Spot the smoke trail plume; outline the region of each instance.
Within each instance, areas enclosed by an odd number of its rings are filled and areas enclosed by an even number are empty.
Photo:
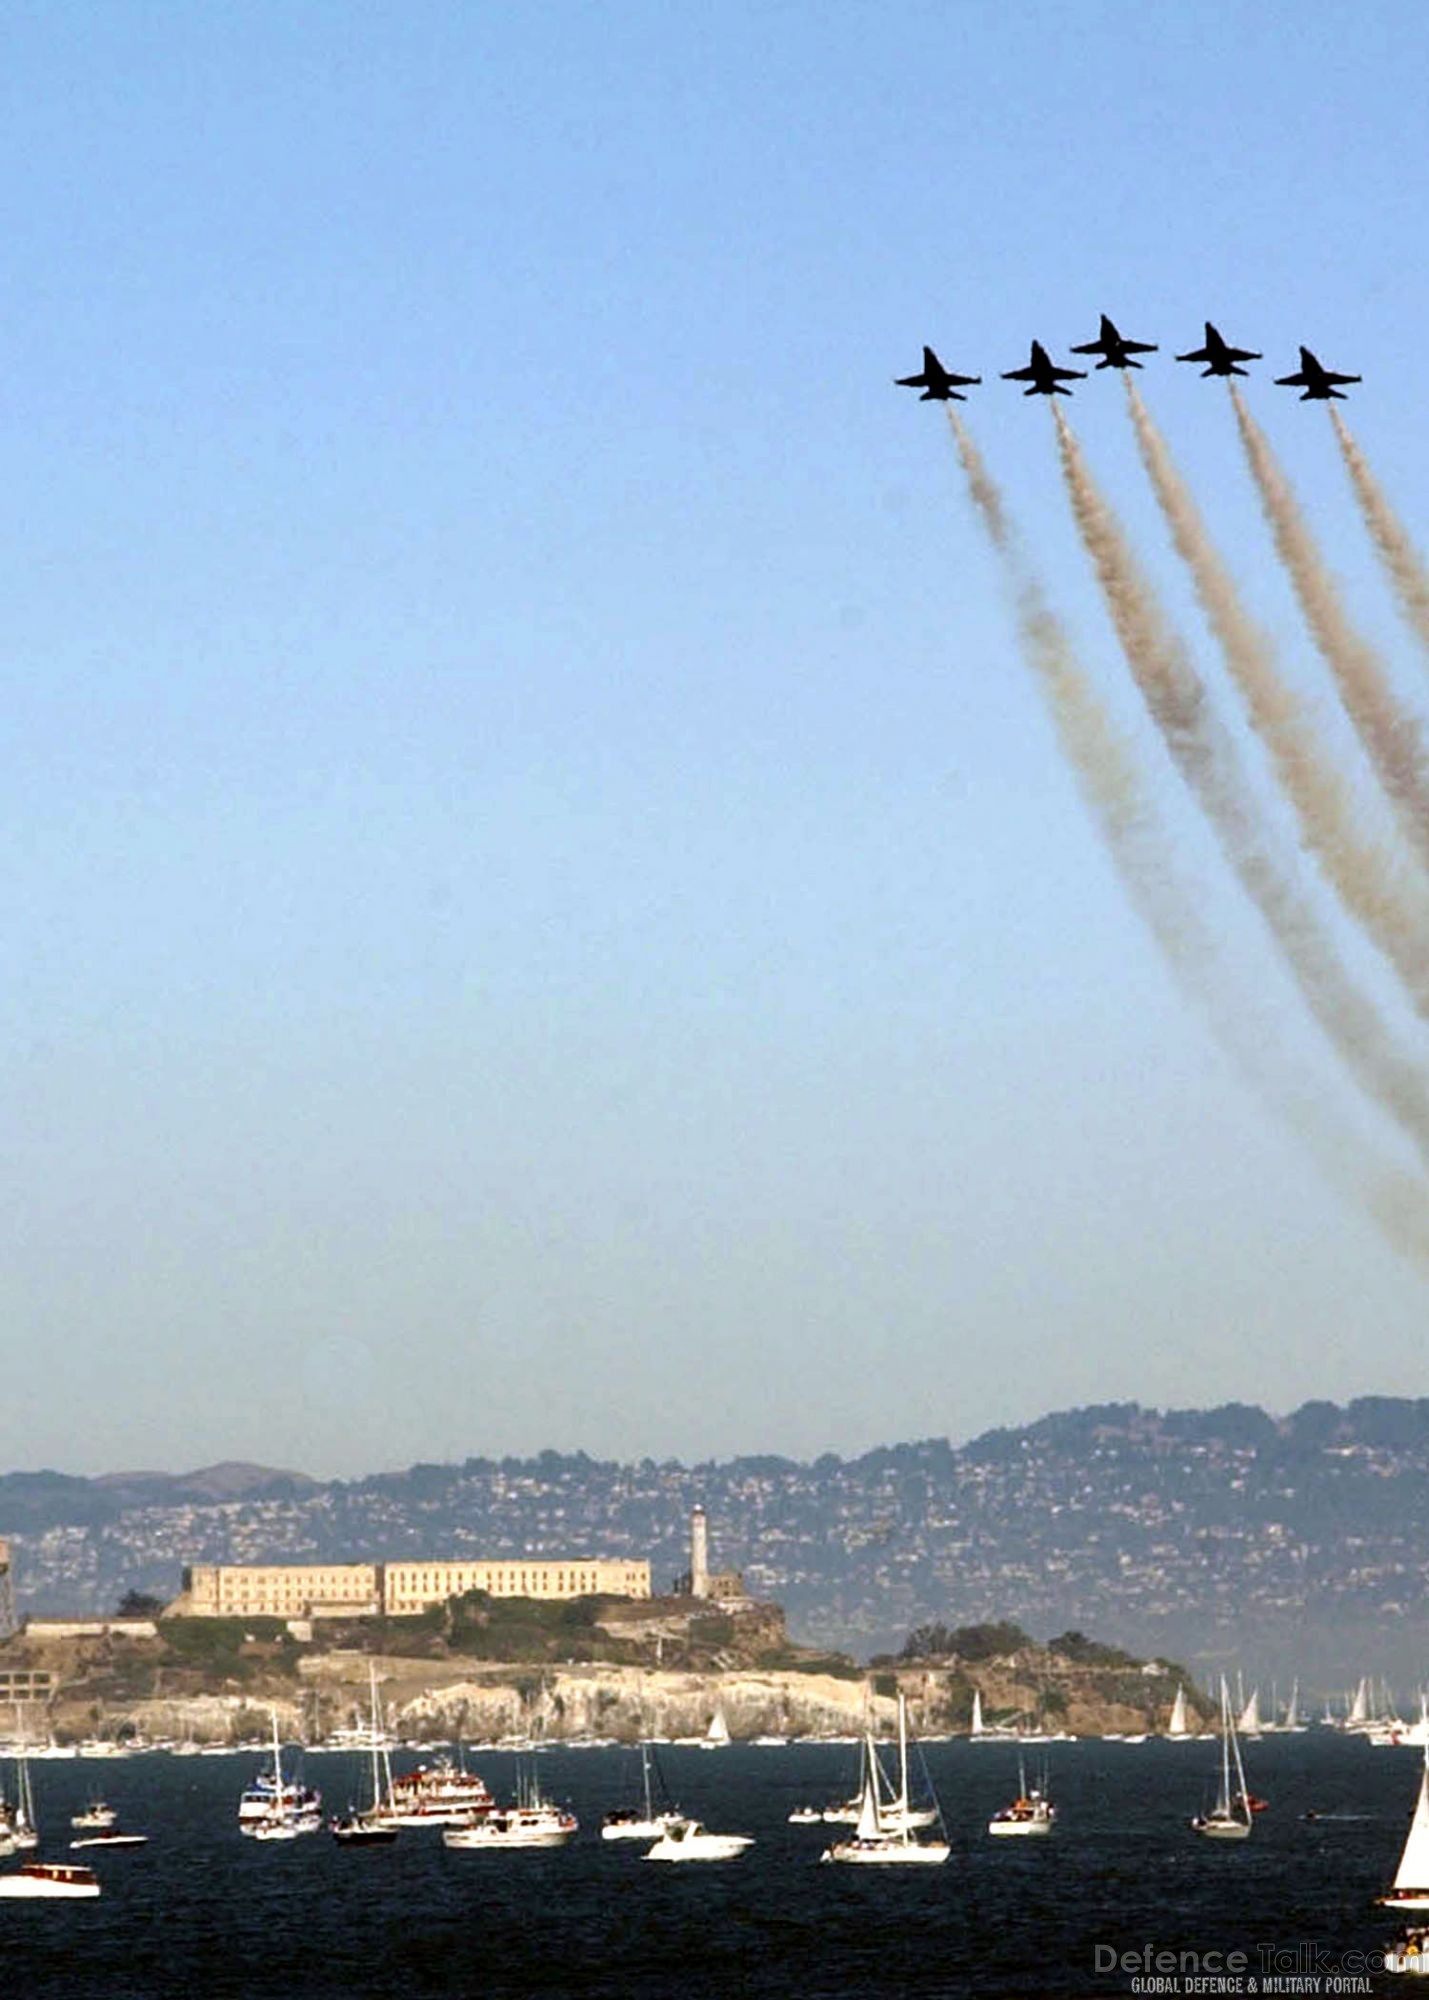
[[[1355,1134],[1331,1120],[1321,1097],[1288,1068],[1277,1029],[1257,1021],[1253,1003],[1233,991],[1216,936],[1201,914],[1199,897],[1182,880],[1170,835],[1152,806],[1136,762],[1077,661],[1071,638],[1051,608],[1006,514],[1000,494],[958,413],[948,411],[956,448],[977,513],[1005,568],[1014,601],[1020,643],[1083,797],[1130,902],[1153,937],[1182,993],[1204,1017],[1223,1052],[1254,1093],[1302,1140],[1327,1180],[1368,1210],[1394,1249],[1429,1274],[1429,1202],[1422,1181],[1366,1156]]]
[[[1342,607],[1337,588],[1320,555],[1305,518],[1263,433],[1254,423],[1236,386],[1230,392],[1241,439],[1280,558],[1289,574],[1316,645],[1332,671],[1343,702],[1380,777],[1419,853],[1429,860],[1429,768],[1418,723],[1397,696],[1374,649],[1354,631]]]
[[[1125,384],[1140,454],[1178,552],[1190,571],[1195,590],[1256,731],[1264,743],[1297,816],[1303,839],[1342,902],[1395,967],[1417,1010],[1429,1019],[1429,900],[1407,875],[1397,854],[1363,835],[1350,787],[1334,763],[1302,701],[1280,672],[1272,645],[1248,615],[1235,584],[1211,540],[1195,502],[1133,381]]]
[[[1340,414],[1332,405],[1330,412],[1337,439],[1369,532],[1378,550],[1405,615],[1423,646],[1429,649],[1429,571]]]
[[[1181,773],[1211,823],[1231,867],[1268,928],[1315,1019],[1365,1091],[1408,1131],[1429,1158],[1429,1087],[1422,1069],[1402,1054],[1384,1028],[1372,1004],[1358,991],[1295,880],[1282,868],[1260,829],[1257,803],[1230,738],[1218,726],[1199,675],[1182,643],[1171,629],[1114,515],[1095,485],[1064,415],[1055,409],[1059,453],[1079,532],[1095,569],[1136,684]]]

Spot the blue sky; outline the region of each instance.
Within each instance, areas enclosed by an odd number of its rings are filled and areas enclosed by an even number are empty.
[[[1146,393],[1287,659],[1339,725],[1256,514],[1222,393],[1167,359],[1207,318],[1268,357],[1250,388],[1365,623],[1411,687],[1422,672],[1366,552],[1323,415],[1269,386],[1303,341],[1366,378],[1350,417],[1405,516],[1423,523],[1422,11],[1409,5],[748,6],[48,5],[0,22],[0,228],[9,308],[0,320],[0,831],[5,849],[0,1294],[8,1352],[0,1463],[92,1469],[246,1456],[330,1471],[551,1445],[616,1454],[838,1449],[1025,1418],[1072,1400],[1267,1400],[1419,1389],[1425,1292],[1233,1078],[1124,907],[1020,667],[1000,582],[965,506],[940,415],[890,387],[925,341],[984,377],[1092,335],[1100,310],[1161,346]],[[1057,488],[1047,410],[991,378],[967,413],[1099,680],[1130,728],[1139,721]],[[1358,1116],[1144,730],[1140,738],[1218,924],[1324,1092]],[[1193,611],[1142,488],[1116,385],[1102,377],[1071,406],[1081,438],[1190,632]]]

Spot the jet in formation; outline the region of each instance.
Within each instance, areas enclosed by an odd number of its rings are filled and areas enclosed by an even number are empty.
[[[1135,356],[1159,351],[1156,345],[1123,337],[1112,321],[1103,313],[1097,339],[1071,348],[1075,355],[1098,355],[1097,370],[1139,368],[1143,365]],[[1203,364],[1202,376],[1244,376],[1249,372],[1240,364],[1263,358],[1259,352],[1230,346],[1210,321],[1205,323],[1205,345],[1175,357],[1176,361]],[[1086,371],[1060,367],[1054,364],[1040,343],[1032,341],[1028,366],[1004,372],[1002,379],[1028,384],[1025,395],[1069,395],[1064,382],[1086,379]],[[897,385],[922,390],[921,400],[966,401],[960,390],[981,383],[982,377],[957,375],[944,367],[931,347],[923,346],[923,371],[910,377],[896,378]],[[1301,370],[1277,380],[1277,385],[1302,389],[1302,400],[1343,399],[1340,385],[1359,383],[1362,377],[1328,371],[1310,350],[1300,346]]]
[[[1034,340],[1031,344],[1030,362],[1026,368],[1003,372],[1002,379],[1026,382],[1032,384],[1023,393],[1028,396],[1036,394],[1048,395],[1072,393],[1060,386],[1064,380],[1085,379],[1086,371],[1057,368],[1039,343]]]
[[[1237,364],[1250,360],[1263,358],[1259,353],[1230,347],[1211,323],[1205,322],[1205,345],[1200,349],[1176,356],[1176,361],[1208,363],[1202,372],[1202,377],[1217,376],[1247,375],[1247,370]]]
[[[1073,346],[1071,351],[1076,354],[1089,355],[1096,354],[1104,357],[1097,362],[1098,371],[1109,367],[1118,369],[1141,368],[1143,364],[1132,357],[1139,354],[1158,351],[1155,344],[1142,343],[1122,337],[1109,318],[1103,313],[1097,339],[1089,343]]]
[[[922,388],[923,393],[919,400],[968,400],[958,392],[968,386],[980,384],[981,377],[963,377],[945,369],[932,349],[925,345],[923,349],[923,369],[920,374],[907,378],[896,378],[895,385]]]
[[[1312,400],[1345,399],[1340,388],[1335,385],[1358,383],[1363,379],[1359,376],[1335,373],[1326,369],[1308,349],[1300,346],[1301,367],[1299,372],[1276,380],[1277,385],[1301,388],[1304,392],[1300,400]]]

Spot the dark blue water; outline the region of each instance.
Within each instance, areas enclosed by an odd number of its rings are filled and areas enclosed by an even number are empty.
[[[546,1751],[539,1762],[544,1791],[577,1811],[583,1831],[567,1850],[495,1856],[447,1852],[437,1834],[405,1832],[391,1850],[343,1851],[326,1837],[258,1844],[236,1833],[236,1796],[259,1759],[140,1757],[118,1762],[34,1766],[45,1855],[62,1856],[70,1814],[101,1789],[129,1827],[152,1835],[147,1849],[90,1856],[105,1888],[95,1904],[0,1903],[0,1960],[6,1992],[71,2000],[224,2000],[224,1996],[656,1996],[855,2000],[860,1996],[1130,1995],[1130,1975],[1097,1970],[1096,1948],[1247,1951],[1254,1971],[1260,1946],[1372,1951],[1394,1933],[1371,1900],[1391,1879],[1418,1785],[1417,1757],[1315,1733],[1250,1746],[1250,1785],[1272,1803],[1249,1843],[1217,1848],[1186,1829],[1215,1780],[1214,1744],[1056,1745],[1049,1751],[1059,1825],[1047,1842],[993,1842],[985,1821],[1016,1789],[1016,1757],[1002,1746],[929,1745],[925,1754],[945,1806],[954,1853],[943,1869],[865,1870],[818,1866],[824,1831],[786,1824],[791,1806],[847,1794],[857,1753],[847,1745],[661,1751],[674,1796],[716,1830],[755,1834],[758,1843],[738,1863],[668,1868],[643,1862],[640,1848],[599,1841],[601,1814],[633,1799],[639,1767],[631,1751]],[[357,1758],[310,1758],[307,1774],[337,1808],[361,1785]],[[472,1759],[499,1797],[513,1790],[514,1759],[489,1754]]]

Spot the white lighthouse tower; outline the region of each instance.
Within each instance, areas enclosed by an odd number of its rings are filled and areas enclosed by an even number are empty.
[[[707,1597],[709,1593],[708,1542],[708,1525],[705,1510],[698,1503],[692,1510],[690,1521],[690,1594],[697,1598]]]

